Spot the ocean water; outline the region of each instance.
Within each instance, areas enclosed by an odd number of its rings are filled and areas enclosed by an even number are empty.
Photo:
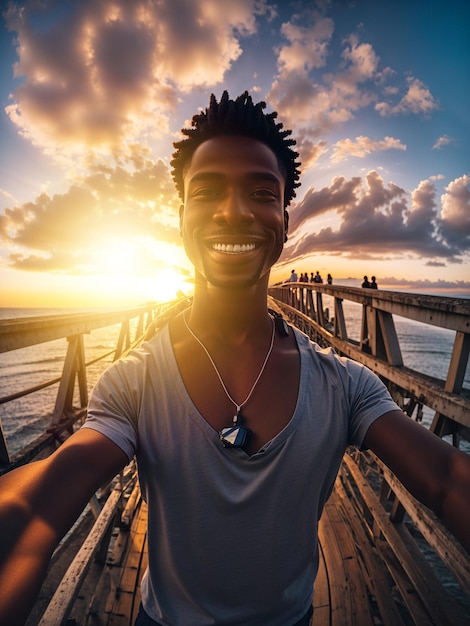
[[[67,349],[67,339],[61,339],[0,354],[0,398],[57,378],[61,375]],[[0,405],[0,418],[9,453],[14,454],[44,432],[50,423],[52,417],[59,384],[57,383],[49,387],[21,398]],[[87,362],[114,350],[119,336],[120,324],[96,330],[84,335],[85,358]],[[0,308],[0,319],[16,319],[24,317],[85,312],[90,312],[90,309],[14,309]],[[112,363],[113,353],[87,368],[87,388],[90,393],[100,374]],[[79,405],[77,388],[75,392],[74,404]],[[131,337],[134,330],[131,324]]]
[[[60,377],[67,348],[66,338],[0,354],[0,398],[55,378]],[[453,331],[430,326],[395,316],[395,322],[405,365],[422,373],[442,379],[446,378],[451,356],[454,337]],[[25,397],[0,405],[0,419],[10,455],[14,453],[43,433],[50,423],[59,383]],[[96,330],[84,336],[85,354],[87,362],[114,349],[121,329],[118,325]],[[362,309],[359,304],[343,301],[348,334],[350,338],[359,340]],[[0,320],[31,316],[78,312],[83,310],[71,309],[0,309]],[[112,361],[112,354],[105,359],[87,368],[87,384],[89,393],[102,372]],[[433,417],[433,411],[424,406],[423,423],[429,427]],[[470,370],[468,366],[463,386],[470,390]],[[333,315],[333,301],[325,297],[324,305],[330,307],[330,315]]]
[[[394,322],[400,345],[404,366],[426,375],[445,380],[449,369],[455,335],[453,331],[426,324],[398,316],[394,316]],[[362,305],[344,300],[343,305],[348,337],[357,341],[360,341],[362,314]],[[434,416],[434,411],[428,407],[423,407],[423,416],[422,423],[429,428]],[[470,362],[468,362],[463,385],[465,389],[470,390]],[[324,307],[329,307],[331,316],[334,312],[333,298],[327,296],[323,298]],[[463,446],[470,452],[470,447],[464,442]],[[460,293],[454,297],[461,297]],[[443,295],[435,293],[430,295]]]

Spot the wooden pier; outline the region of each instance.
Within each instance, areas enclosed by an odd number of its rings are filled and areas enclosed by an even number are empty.
[[[325,508],[319,528],[320,567],[315,589],[313,626],[366,626],[371,625],[462,626],[470,623],[470,557],[433,514],[414,499],[386,467],[370,453],[351,448],[345,456],[333,492]],[[470,349],[470,301],[335,286],[298,283],[273,287],[270,291],[270,304],[318,342],[367,365],[386,382],[394,398],[411,418],[419,420],[425,405],[435,413],[431,428],[440,436],[450,436],[453,445],[463,447],[470,439],[470,397],[463,384]],[[142,500],[133,464],[95,495],[87,510],[55,552],[49,574],[26,626],[53,626],[132,625],[140,602],[139,583],[146,566],[146,507]],[[83,334],[108,324],[121,324],[113,359],[133,346],[166,308],[149,306],[122,312],[0,322],[0,352],[61,337],[70,337],[49,432],[17,454],[9,456],[7,443],[0,430],[0,473],[50,453],[74,426],[81,424],[86,408],[86,356],[83,349]],[[454,332],[454,345],[446,380],[435,379],[404,366],[394,315],[449,329]],[[354,302],[363,309],[359,337],[351,337],[344,302]],[[79,406],[73,406],[73,398],[79,396]]]

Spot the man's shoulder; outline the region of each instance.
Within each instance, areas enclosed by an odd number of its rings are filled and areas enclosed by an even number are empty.
[[[302,331],[295,327],[292,327],[301,354],[308,355],[321,367],[333,366],[342,371],[346,370],[350,373],[359,374],[363,369],[367,369],[360,363],[348,357],[338,354],[333,347],[322,347]]]

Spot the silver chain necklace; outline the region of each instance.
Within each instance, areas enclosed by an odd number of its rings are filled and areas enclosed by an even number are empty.
[[[245,444],[250,433],[249,429],[240,425],[239,421],[241,417],[241,408],[249,401],[265,369],[273,349],[275,336],[275,323],[272,319],[272,332],[270,345],[262,366],[247,396],[243,402],[239,404],[234,400],[228,391],[226,386],[216,365],[207,348],[203,343],[190,328],[186,319],[186,309],[183,313],[183,321],[188,331],[201,347],[204,351],[213,367],[216,374],[226,395],[236,408],[236,413],[233,418],[233,422],[231,427],[224,428],[219,432],[219,436],[224,446],[229,447],[243,447]]]

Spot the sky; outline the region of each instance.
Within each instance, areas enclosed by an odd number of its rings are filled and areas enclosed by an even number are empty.
[[[28,2],[1,2],[0,36],[0,306],[133,306],[147,301],[173,299],[178,289],[190,294],[193,271],[182,247],[178,224],[178,200],[168,167],[174,145],[194,114],[207,106],[211,92],[219,99],[225,88],[233,99],[247,89],[256,101],[263,100],[293,134],[302,164],[302,183],[291,206],[289,240],[271,276],[273,282],[286,279],[294,267],[297,272],[331,273],[336,284],[360,284],[363,275],[375,275],[381,288],[470,296],[470,4],[465,0],[320,0],[316,1],[226,0],[33,0]]]

